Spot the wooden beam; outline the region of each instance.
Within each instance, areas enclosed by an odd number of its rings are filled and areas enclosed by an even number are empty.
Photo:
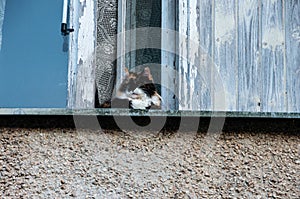
[[[298,0],[288,0],[284,2],[286,3],[285,12],[285,20],[286,22],[285,27],[286,35],[285,33],[286,47],[286,55],[287,77],[287,95],[288,105],[287,112],[300,112],[300,93],[299,95],[300,89],[300,1]]]
[[[261,43],[260,25],[261,19],[260,0],[245,0],[241,1],[238,1],[238,38],[237,42],[238,46],[237,50],[238,54],[238,111],[248,111],[259,112],[261,108],[261,93],[262,83],[260,55]]]
[[[285,73],[286,69],[284,57],[285,51],[284,15],[283,11],[284,5],[284,0],[263,0],[262,3],[262,25],[261,29],[262,33],[262,51],[261,49],[262,57],[262,61],[261,65],[262,69],[262,90],[261,94],[262,104],[262,111],[267,112],[265,111],[283,112],[287,111],[286,100],[287,100],[286,91],[286,75]]]
[[[76,0],[72,0],[70,7],[70,17],[71,23],[69,24],[75,28],[75,32],[70,34],[69,72],[68,77],[69,82],[68,85],[68,108],[94,108],[95,90],[95,57],[96,35],[96,1]]]

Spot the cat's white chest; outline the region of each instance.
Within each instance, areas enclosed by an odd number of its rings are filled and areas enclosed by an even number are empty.
[[[138,97],[131,100],[131,105],[133,109],[146,109],[146,108],[151,106],[151,98],[149,98],[143,90],[139,88],[138,88],[134,90],[134,92]]]
[[[151,105],[151,101],[150,100],[150,104],[148,100],[134,99],[131,101],[131,105],[133,109],[145,109]]]

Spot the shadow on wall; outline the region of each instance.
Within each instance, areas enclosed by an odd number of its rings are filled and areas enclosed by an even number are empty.
[[[101,130],[105,131],[107,130],[122,131],[117,125],[113,116],[98,116],[97,119],[102,129],[92,129],[94,116],[75,116],[81,118],[76,120],[82,122],[74,124],[74,117],[69,115],[51,116],[31,115],[5,116],[1,115],[0,118],[0,128],[36,128],[51,129],[58,128],[56,129],[65,128],[77,130],[78,126],[82,129],[93,130]],[[241,134],[250,133],[271,135],[274,134],[299,136],[300,128],[300,119],[283,119],[275,118],[277,119],[265,118],[226,118],[224,126],[222,131],[224,136],[231,134]],[[164,127],[158,131],[161,132],[177,132],[182,118],[178,117],[168,117]],[[199,122],[198,133],[202,133],[206,134],[210,123],[211,118],[207,117],[201,117]],[[149,122],[148,117],[138,117],[136,116],[131,118],[135,123],[141,126],[146,126]],[[183,126],[184,132],[178,132],[179,133],[191,133],[189,126]],[[193,117],[189,117],[189,121],[199,121],[199,118]],[[127,119],[130,119],[130,116],[126,116]],[[158,129],[152,129],[156,131]]]

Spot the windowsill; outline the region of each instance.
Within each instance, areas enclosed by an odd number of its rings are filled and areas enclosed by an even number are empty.
[[[143,110],[121,109],[106,109],[102,108],[94,109],[75,109],[53,108],[0,108],[0,116],[11,115],[53,115],[53,116],[57,115],[91,116],[141,116],[174,117],[200,117],[233,118],[237,117],[246,118],[300,118],[300,113],[272,112],[250,112],[246,111],[242,112],[232,111],[228,112],[220,111],[194,111],[176,110],[172,111],[154,110]]]

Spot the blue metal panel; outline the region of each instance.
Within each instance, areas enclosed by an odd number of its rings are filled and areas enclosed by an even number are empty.
[[[17,107],[31,107],[42,108],[40,107],[55,108],[66,107],[67,91],[67,52],[63,52],[63,44],[64,40],[60,32],[60,26],[62,11],[62,0],[28,0],[24,1],[16,0],[7,0],[6,5],[3,28],[2,47],[0,53],[0,107],[6,107],[10,108]]]

